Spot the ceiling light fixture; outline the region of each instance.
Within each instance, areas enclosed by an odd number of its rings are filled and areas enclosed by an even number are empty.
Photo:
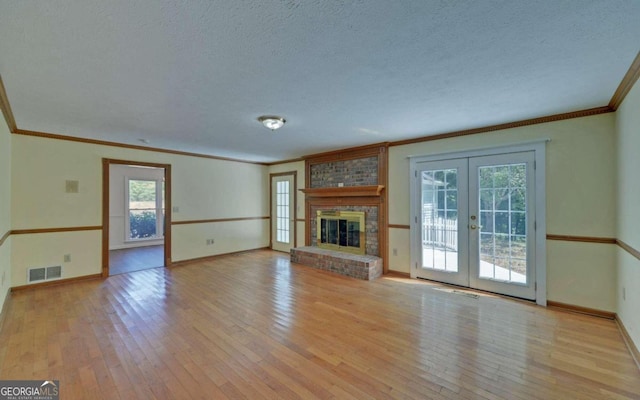
[[[269,115],[266,115],[258,117],[258,121],[262,123],[265,127],[273,131],[280,128],[285,124],[286,120],[284,118],[277,116]]]

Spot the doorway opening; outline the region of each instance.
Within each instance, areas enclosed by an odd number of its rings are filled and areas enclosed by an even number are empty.
[[[102,275],[106,276],[137,271],[150,268],[162,267],[170,265],[171,232],[170,213],[171,188],[170,179],[170,165],[121,160],[103,159],[103,234]]]
[[[297,171],[287,172],[274,174],[270,174],[270,204],[271,202],[270,213],[271,228],[270,241],[272,250],[280,251],[289,253],[292,248],[296,247],[296,213],[297,207],[296,203]]]

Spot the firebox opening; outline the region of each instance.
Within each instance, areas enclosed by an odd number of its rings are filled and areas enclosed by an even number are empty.
[[[317,210],[317,243],[318,247],[327,249],[365,255],[365,213],[354,211],[325,211]]]

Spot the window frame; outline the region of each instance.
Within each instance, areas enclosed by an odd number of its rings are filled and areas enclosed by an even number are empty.
[[[165,211],[163,205],[164,201],[163,190],[164,178],[142,178],[131,176],[125,176],[124,183],[124,215],[125,219],[124,240],[125,243],[131,243],[149,241],[164,240],[165,235],[164,228],[164,213]],[[155,182],[155,201],[156,205],[155,209],[156,215],[156,235],[151,237],[143,238],[131,238],[130,213],[130,181],[140,181]]]

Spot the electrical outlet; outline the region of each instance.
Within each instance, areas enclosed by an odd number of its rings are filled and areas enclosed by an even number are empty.
[[[214,239],[207,239],[206,241],[206,245],[213,245],[215,243]]]
[[[71,262],[71,255],[69,254],[65,254],[63,258],[64,258],[64,262]]]
[[[398,255],[397,250],[395,247],[393,250],[393,256],[397,256]]]
[[[174,213],[178,213],[179,212],[179,208],[178,206],[174,206],[173,205],[172,210]]]
[[[626,301],[626,289],[624,286],[622,289],[622,299]]]

